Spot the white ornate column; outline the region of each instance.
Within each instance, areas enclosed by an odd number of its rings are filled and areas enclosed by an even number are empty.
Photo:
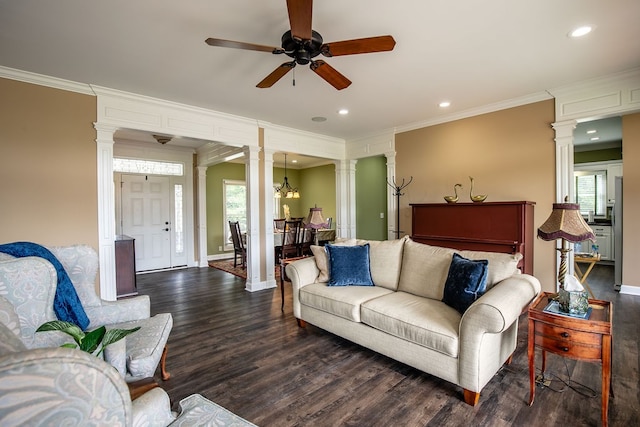
[[[577,124],[577,120],[568,120],[551,124],[555,131],[556,153],[556,202],[563,202],[566,195],[569,201],[574,200],[574,186],[573,181],[574,177],[573,162],[574,155],[573,132]]]
[[[115,270],[115,203],[113,175],[113,149],[114,141],[113,136],[117,128],[113,126],[97,123],[93,124],[97,132],[97,181],[98,187],[97,191],[98,197],[99,266],[100,282],[100,295],[103,300],[115,301],[117,297]]]
[[[391,186],[387,185],[387,224],[388,234],[387,239],[395,239],[397,236],[396,232],[399,228],[399,224],[396,224],[397,211],[399,208],[397,205],[397,199],[394,190]],[[396,156],[396,151],[384,153],[386,160],[386,178],[388,183],[393,182],[395,178]]]
[[[556,203],[564,202],[565,195],[570,203],[574,201],[574,157],[573,132],[577,124],[577,120],[568,120],[551,124],[555,131],[556,155]],[[566,262],[568,275],[574,275],[574,257],[573,250],[567,254]],[[560,256],[558,251],[556,265],[560,266]],[[561,240],[556,240],[556,247],[561,248]]]
[[[206,192],[207,188],[206,179],[207,166],[197,166],[197,172],[198,176],[197,181],[197,192],[198,214],[198,227],[199,267],[208,267],[208,246],[207,223],[206,198]]]
[[[262,211],[260,207],[260,182],[259,153],[261,148],[257,146],[245,146],[243,149],[245,157],[245,175],[247,194],[246,211],[247,209],[247,237],[246,241],[247,253],[247,278],[245,286],[246,290],[252,292],[266,288],[260,279],[260,262],[261,264],[260,249],[261,242],[260,235],[260,214]]]
[[[264,209],[264,218],[265,222],[263,239],[265,251],[266,266],[275,265],[274,235],[273,222],[274,203],[273,180],[273,158],[275,150],[266,148],[263,150],[264,156],[264,188],[263,197],[265,202]],[[277,286],[275,279],[275,272],[273,268],[266,268],[266,288],[271,288]]]
[[[355,173],[357,160],[341,160],[336,163],[336,215],[337,219],[336,230],[336,237],[347,238],[356,238],[355,193]]]

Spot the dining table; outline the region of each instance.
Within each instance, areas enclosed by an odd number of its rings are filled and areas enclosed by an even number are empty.
[[[333,241],[335,240],[336,232],[334,229],[318,229],[315,234],[314,240],[314,244],[317,245],[321,242]],[[274,230],[274,246],[282,246],[283,242],[285,233],[283,230]],[[305,233],[312,233],[311,229],[305,229]]]
[[[314,240],[314,244],[317,245],[323,242],[330,242],[335,240],[336,236],[336,229],[317,229]],[[282,246],[283,242],[283,238],[285,234],[283,230],[274,230],[274,247]],[[243,242],[246,246],[246,233],[242,233]],[[304,233],[310,233],[312,229],[306,229]]]

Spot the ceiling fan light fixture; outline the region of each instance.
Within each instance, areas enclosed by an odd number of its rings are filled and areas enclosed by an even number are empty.
[[[341,90],[347,88],[352,82],[335,69],[321,60],[314,60],[319,54],[327,57],[351,55],[390,51],[394,49],[396,43],[392,36],[387,35],[325,43],[322,36],[312,29],[312,12],[313,4],[312,0],[288,0],[286,5],[291,28],[281,36],[281,48],[209,37],[205,41],[208,45],[221,47],[268,52],[274,54],[285,54],[294,60],[290,63],[282,64],[256,85],[259,88],[267,88],[271,87],[292,69],[295,64],[305,65],[310,63],[310,69],[336,89]],[[295,87],[295,77],[293,81]]]
[[[309,52],[303,48],[301,47],[296,53],[295,57],[296,59],[296,63],[300,65],[304,65],[308,64],[311,60],[311,56]]]

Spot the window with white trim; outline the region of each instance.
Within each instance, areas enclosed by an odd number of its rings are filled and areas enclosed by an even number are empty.
[[[606,215],[606,171],[602,170],[590,171],[574,171],[575,181],[575,191],[576,201],[580,206],[580,211],[582,215],[587,216],[591,210],[597,216],[602,216]]]
[[[239,221],[241,232],[245,233],[247,229],[246,208],[246,184],[244,181],[230,180],[223,180],[223,202],[224,216],[223,224],[224,250],[233,250],[233,244],[230,233],[229,221]]]

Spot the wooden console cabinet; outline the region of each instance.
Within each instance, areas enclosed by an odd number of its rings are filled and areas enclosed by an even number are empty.
[[[135,259],[135,239],[125,235],[118,235],[115,240],[115,255],[116,277],[116,283],[117,297],[137,295]]]
[[[417,242],[461,250],[470,250],[509,253],[522,252],[523,258],[519,266],[523,273],[533,274],[533,251],[534,233],[533,216],[535,203],[527,201],[506,202],[460,203],[450,204],[444,203],[412,204],[412,239]]]

